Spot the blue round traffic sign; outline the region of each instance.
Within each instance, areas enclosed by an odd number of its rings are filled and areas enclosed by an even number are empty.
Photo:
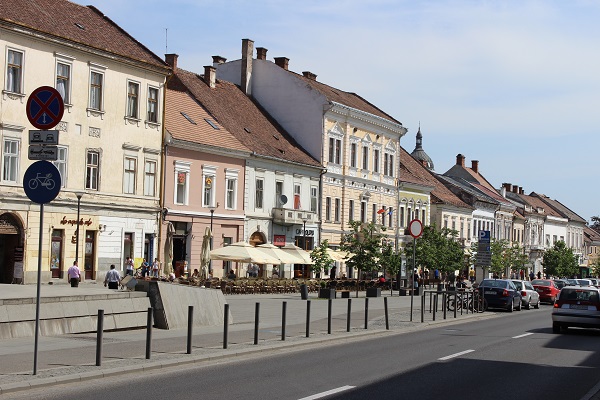
[[[60,173],[56,167],[51,162],[41,160],[31,164],[26,171],[23,178],[23,187],[28,198],[32,201],[39,204],[45,204],[54,200],[60,191],[61,187],[61,178]]]
[[[64,104],[61,94],[55,89],[48,86],[42,86],[34,90],[29,97],[27,102],[26,109],[27,118],[33,126],[39,129],[44,130],[53,128],[61,121],[64,111]]]

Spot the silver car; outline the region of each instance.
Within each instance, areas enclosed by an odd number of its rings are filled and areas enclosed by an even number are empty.
[[[579,286],[567,286],[562,289],[554,306],[552,314],[552,328],[554,333],[558,333],[562,330],[572,327],[595,328],[600,328],[600,289],[590,286],[581,287]]]
[[[539,309],[540,303],[539,295],[538,293],[529,281],[519,280],[511,280],[517,289],[521,292],[522,298],[522,304],[526,309],[530,309],[533,304],[533,308]]]

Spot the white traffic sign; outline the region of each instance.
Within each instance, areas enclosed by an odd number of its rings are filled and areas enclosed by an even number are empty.
[[[58,158],[58,150],[57,146],[37,145],[29,145],[28,158],[30,160],[35,160],[56,161]]]
[[[423,225],[421,221],[417,219],[413,219],[409,224],[409,234],[415,239],[421,236],[423,232]]]
[[[59,131],[57,130],[29,130],[29,145],[58,145]]]

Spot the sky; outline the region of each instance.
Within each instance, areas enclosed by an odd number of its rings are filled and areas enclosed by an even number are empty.
[[[290,59],[289,68],[295,72],[310,71],[318,75],[316,80],[345,91],[357,93],[402,123],[409,130],[400,143],[409,153],[415,148],[415,137],[420,125],[425,150],[433,160],[436,172],[444,173],[454,164],[459,153],[466,157],[466,166],[478,159],[480,173],[497,189],[505,182],[523,187],[525,193],[540,193],[559,201],[588,221],[600,213],[599,162],[594,155],[600,144],[600,53],[597,48],[600,35],[600,0],[436,1],[394,0],[295,0],[208,1],[202,0],[74,0],[79,3],[94,5],[136,39],[162,58],[166,52],[179,54],[178,67],[203,74],[203,66],[212,64],[212,55],[219,55],[233,61],[241,57],[241,38],[253,39],[256,47],[267,47],[269,60],[282,56]]]

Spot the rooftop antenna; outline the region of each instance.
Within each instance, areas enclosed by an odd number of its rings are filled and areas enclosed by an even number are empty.
[[[165,28],[165,54],[168,54],[168,28]]]

